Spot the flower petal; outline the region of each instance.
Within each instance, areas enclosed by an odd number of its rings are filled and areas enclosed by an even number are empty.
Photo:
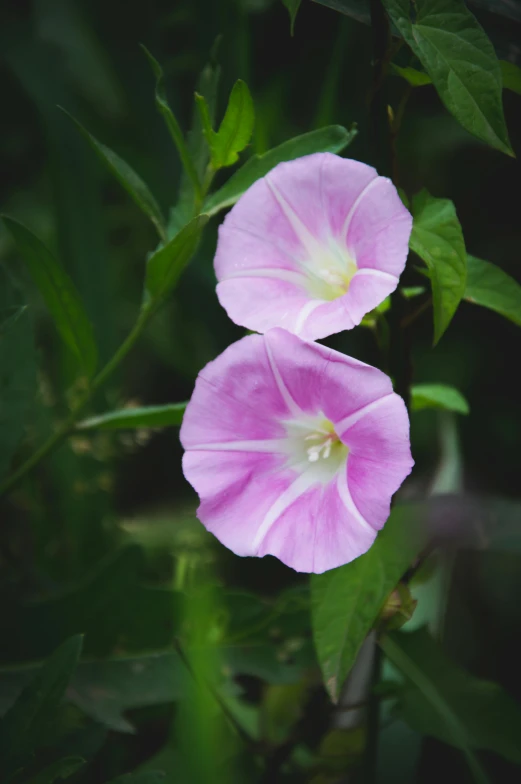
[[[186,478],[198,493],[201,502],[197,512],[199,518],[209,530],[226,546],[235,553],[242,556],[256,554],[255,540],[261,521],[271,507],[294,481],[294,473],[284,468],[282,459],[277,455],[230,452],[219,453],[199,451],[186,451],[183,458],[183,470]]]
[[[391,182],[378,176],[373,167],[328,153],[318,153],[280,164],[253,185],[239,200],[229,213],[220,229],[215,261],[219,300],[233,321],[250,329],[263,332],[277,325],[313,341],[358,325],[363,317],[395,289],[407,257],[412,220]]]
[[[382,527],[390,514],[390,500],[411,471],[414,463],[410,450],[408,414],[403,400],[395,393],[381,400],[380,404],[368,409],[365,414],[342,434],[342,439],[350,448],[347,467],[348,483],[352,498],[358,510],[369,523],[378,529]]]
[[[196,381],[195,389],[184,416],[180,434],[181,443],[186,450],[201,444],[258,439],[276,439],[286,435],[280,420],[290,414],[275,383],[262,336],[253,335],[242,339],[229,347],[215,360],[207,364]]]
[[[322,413],[335,424],[359,409],[384,396],[392,393],[392,385],[389,378],[379,370],[317,343],[306,342],[282,329],[276,328],[265,334],[265,341],[272,358],[272,362],[278,369],[283,383],[290,397],[301,410],[307,413]]]
[[[367,189],[351,219],[347,228],[346,237],[347,246],[353,254],[359,268],[369,268],[386,272],[398,278],[403,271],[408,253],[408,244],[412,226],[412,217],[402,203],[395,187],[389,179],[380,176],[371,188]]]
[[[345,508],[339,493],[337,483],[334,481],[325,486],[314,486],[295,500],[293,504],[284,511],[273,524],[264,539],[258,555],[272,554],[297,571],[320,573],[347,563],[367,551],[376,537],[376,531],[364,526]]]

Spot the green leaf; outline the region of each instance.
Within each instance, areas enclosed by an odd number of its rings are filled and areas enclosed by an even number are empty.
[[[20,223],[3,215],[4,223],[10,231],[35,283],[41,294],[60,334],[65,342],[76,355],[83,370],[87,375],[92,376],[97,365],[97,351],[94,339],[92,326],[87,316],[78,293],[73,283],[59,262],[35,235]]]
[[[200,195],[201,191],[199,179],[193,160],[186,144],[182,130],[171,108],[168,103],[164,87],[164,76],[163,71],[159,63],[142,43],[141,48],[149,61],[156,79],[155,98],[156,107],[164,118],[168,129],[178,151],[184,170],[190,179],[197,194]]]
[[[0,756],[4,772],[17,767],[21,761],[25,761],[43,742],[46,730],[63,698],[70,679],[76,667],[82,645],[82,635],[75,635],[62,644],[43,665],[35,677],[4,716],[0,724]]]
[[[410,240],[410,247],[427,265],[432,288],[434,319],[434,343],[437,343],[447,328],[465,292],[467,269],[467,260],[464,240],[460,224],[453,203],[446,199],[436,199],[423,190],[413,198],[413,227]]]
[[[26,662],[45,658],[62,640],[80,632],[85,634],[83,655],[106,656],[121,649],[124,640],[124,651],[132,652],[165,647],[171,642],[176,618],[177,596],[171,590],[150,588],[141,585],[140,579],[143,571],[143,554],[140,547],[132,545],[120,549],[104,558],[89,574],[52,597],[38,602],[10,601],[0,616],[0,650],[4,661]]]
[[[434,408],[464,414],[469,414],[469,407],[467,402],[463,395],[455,388],[444,384],[418,384],[411,387],[411,405],[413,411],[419,411],[426,408]]]
[[[503,689],[499,684],[479,679],[462,669],[450,659],[424,628],[411,633],[397,633],[384,637],[381,642],[384,652],[405,678],[406,686],[399,696],[397,712],[411,727],[424,734],[433,736],[464,751],[476,781],[486,781],[487,779],[474,754],[473,749],[488,749],[517,764],[521,764],[521,708]]]
[[[193,216],[198,195],[189,177],[183,171],[179,191],[178,199],[175,205],[171,210],[169,216],[167,233],[169,238],[174,237]],[[209,150],[200,116],[200,110],[196,99],[190,131],[187,135],[187,144],[189,152],[194,163],[199,181],[203,182],[209,159]],[[217,100],[218,87],[220,76],[220,68],[213,55],[201,72],[197,85],[196,94],[204,98],[207,107],[210,127],[213,127]],[[220,40],[219,36],[212,49],[216,50]]]
[[[27,307],[20,305],[20,299],[4,268],[0,266],[0,433],[2,433],[0,451],[0,482],[9,469],[13,455],[23,434],[30,406],[35,394],[37,383],[35,350],[31,324]]]
[[[287,9],[289,13],[290,17],[290,33],[292,37],[294,34],[294,29],[296,17],[302,0],[282,0],[283,4]]]
[[[208,215],[199,215],[192,220],[165,245],[154,252],[149,259],[147,263],[145,286],[146,292],[153,302],[160,302],[174,289],[182,273],[196,251],[202,231],[208,220]]]
[[[174,404],[131,408],[127,408],[88,418],[78,423],[76,427],[79,430],[99,430],[149,428],[154,428],[170,426],[180,426],[187,404],[187,402]]]
[[[123,775],[109,781],[105,784],[164,784],[165,780],[165,773],[158,771],[143,771],[141,772],[131,773]]]
[[[129,164],[108,147],[100,142],[71,115],[67,111],[63,110],[68,115],[111,173],[120,183],[141,210],[154,224],[161,239],[165,240],[166,234],[163,215],[160,208],[148,187],[138,174],[133,170]]]
[[[80,757],[69,756],[52,763],[46,767],[36,775],[27,780],[25,784],[54,784],[54,782],[64,780],[68,778],[85,764],[85,760]]]
[[[489,308],[510,320],[517,325],[521,327],[521,285],[500,268],[493,264],[468,254],[467,259],[467,280],[464,298],[469,302]]]
[[[234,204],[240,197],[255,181],[264,176],[278,163],[291,160],[317,152],[327,152],[338,153],[351,143],[358,131],[354,127],[350,130],[338,125],[332,125],[296,137],[276,147],[262,155],[255,155],[251,158],[215,193],[209,197],[204,206],[204,212],[211,216],[223,209]]]
[[[462,0],[417,0],[414,6],[415,18],[411,20],[411,5],[409,0],[383,0],[390,17],[431,78],[443,103],[466,130],[493,147],[509,155],[513,155],[503,114],[501,69],[492,44],[484,31]]]
[[[500,65],[503,84],[503,87],[521,95],[521,69],[515,64],[507,61],[501,60]]]
[[[247,145],[250,141],[254,126],[254,111],[253,102],[248,87],[244,81],[238,80],[232,89],[225,114],[217,133],[213,134],[210,141],[212,164],[217,169],[232,165],[238,160],[238,155]]]
[[[428,74],[411,67],[400,67],[391,62],[391,67],[393,71],[404,79],[413,87],[418,87],[432,84],[432,79]]]
[[[422,548],[421,518],[422,508],[417,505],[395,507],[385,526],[368,552],[346,565],[311,577],[312,605],[312,623],[315,646],[326,689],[334,702],[338,700],[343,684],[353,665],[363,641],[375,623],[388,596]]]

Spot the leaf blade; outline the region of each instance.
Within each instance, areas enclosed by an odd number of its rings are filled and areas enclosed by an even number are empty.
[[[130,165],[112,150],[97,139],[75,118],[65,110],[63,110],[70,118],[106,167],[119,182],[140,209],[152,222],[161,238],[165,238],[166,234],[162,212],[155,198],[146,184]]]
[[[317,152],[326,152],[339,153],[355,138],[357,131],[355,127],[350,130],[338,125],[332,125],[302,135],[289,140],[261,155],[256,155],[251,158],[216,192],[207,199],[204,206],[204,212],[211,216],[223,209],[234,204],[247,189],[258,179],[266,174],[280,162],[291,160]]]
[[[467,255],[468,273],[467,282],[464,297],[466,301],[489,308],[508,319],[517,325],[521,327],[521,285],[499,267],[491,263],[473,256]]]
[[[517,764],[521,763],[521,751],[518,740],[521,729],[521,710],[517,704],[498,684],[477,678],[454,663],[423,627],[413,632],[388,634],[381,641],[381,646],[387,656],[403,675],[407,685],[399,697],[397,711],[408,723],[424,734],[431,735],[462,750],[477,782],[489,781],[475,754],[473,749],[489,749]]]
[[[121,409],[85,419],[77,424],[76,429],[85,431],[103,429],[101,430],[146,428],[153,428],[171,426],[177,426],[181,424],[183,416],[187,403],[177,403],[168,405]]]
[[[462,394],[455,388],[451,386],[442,384],[418,384],[411,387],[411,406],[413,411],[419,411],[428,408],[435,408],[462,414],[466,415],[470,412],[468,403]]]
[[[287,8],[290,18],[290,35],[293,36],[294,32],[295,23],[297,15],[302,0],[282,0],[283,4]]]
[[[413,227],[410,240],[410,247],[427,265],[432,288],[434,321],[434,345],[438,342],[450,323],[465,292],[467,272],[467,259],[463,235],[453,203],[446,199],[438,199],[431,196],[425,190],[413,197]]]
[[[448,110],[466,130],[489,145],[509,155],[513,155],[503,114],[501,69],[493,47],[486,33],[462,0],[418,0],[415,6],[416,18],[411,22],[409,0],[384,0],[385,7],[395,25],[431,77],[441,99]]]
[[[386,599],[422,547],[421,528],[417,521],[419,506],[395,507],[385,526],[368,552],[346,565],[312,577],[311,584],[313,638],[325,685],[333,701],[337,701],[343,684],[355,660],[362,643],[375,622]]]
[[[199,179],[192,157],[188,148],[181,128],[167,100],[164,85],[164,75],[162,67],[159,63],[142,43],[141,48],[149,61],[156,80],[155,91],[155,101],[157,109],[164,119],[173,141],[178,151],[184,170],[190,179],[197,194],[200,195],[201,191]]]
[[[238,155],[248,144],[252,136],[254,125],[254,110],[252,97],[245,82],[239,79],[234,85],[231,92],[225,114],[218,131],[213,135],[211,143],[212,164],[217,169],[233,165],[238,159]]]
[[[89,376],[93,376],[97,363],[97,351],[92,327],[75,286],[59,262],[36,236],[22,224],[4,215],[3,220],[10,232],[28,268],[33,281],[39,290],[62,338],[76,355],[84,371]]]
[[[4,716],[0,724],[0,756],[5,767],[17,766],[18,761],[38,747],[43,732],[53,711],[59,706],[71,677],[76,667],[82,646],[83,635],[76,635],[63,642],[46,661],[35,677]]]
[[[174,288],[181,274],[195,252],[201,236],[202,231],[208,220],[208,215],[203,214],[196,217],[187,224],[165,245],[154,252],[147,262],[145,285],[146,291],[151,300],[158,303],[166,297]]]

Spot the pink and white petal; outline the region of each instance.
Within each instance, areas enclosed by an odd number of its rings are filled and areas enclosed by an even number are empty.
[[[264,178],[281,210],[285,215],[288,222],[299,237],[303,248],[307,247],[308,235],[314,237],[316,241],[321,242],[327,238],[329,232],[328,222],[321,199],[321,176],[324,159],[330,156],[326,153],[316,153],[287,162],[282,162],[272,169]],[[330,155],[340,162],[340,158]]]
[[[379,370],[317,343],[306,342],[284,330],[276,328],[266,333],[265,340],[271,363],[279,375],[279,385],[282,385],[288,398],[295,403],[295,407],[307,413],[322,413],[335,424],[382,397],[392,393],[392,385],[390,379]]]
[[[348,460],[348,484],[353,501],[361,514],[370,524],[379,528],[384,524],[389,514],[389,506],[392,495],[396,492],[410,472],[414,464],[410,451],[409,428],[409,419],[404,402],[398,395],[392,394],[367,409],[361,418],[353,417],[351,425],[339,434],[350,449]]]
[[[299,316],[309,302],[309,298],[302,289],[291,282],[277,278],[258,276],[260,277],[235,277],[226,279],[218,283],[216,291],[219,301],[232,321],[254,331],[264,333],[275,324],[295,333]]]
[[[353,159],[344,159],[330,153],[319,154],[322,164],[320,181],[321,191],[321,200],[331,231],[335,237],[341,237],[343,228],[350,213],[356,207],[356,203],[369,185],[378,175],[374,168]]]
[[[320,573],[351,561],[368,550],[375,538],[376,532],[369,527],[361,525],[351,512],[347,510],[340,496],[336,480],[327,485],[315,485],[302,495],[278,517],[265,536],[259,551],[259,555],[273,554],[284,563],[299,572],[309,572]]]
[[[396,289],[399,279],[393,275],[374,269],[362,269],[357,272],[351,281],[348,291],[342,298],[343,305],[350,313],[355,326],[359,324],[364,316],[375,308]]]
[[[301,259],[304,251],[301,240],[289,221],[287,216],[265,178],[261,178],[254,183],[241,197],[225,218],[219,236],[219,244],[230,230],[238,230],[236,240],[238,244],[240,234],[257,238],[264,243],[267,254],[269,245],[275,244],[281,253],[291,259]],[[233,259],[227,260],[223,256],[216,271],[219,273],[225,271],[221,264],[227,269],[229,264],[233,264]]]
[[[312,305],[308,306],[307,310],[303,310],[297,324],[299,330],[291,330],[304,339],[309,341],[318,340],[345,330],[353,328],[356,324],[349,310],[346,306],[345,296],[329,302],[318,300],[312,301]]]
[[[412,463],[405,460],[394,462],[377,461],[350,454],[348,461],[348,483],[353,501],[362,515],[375,529],[380,530],[388,519],[390,512],[390,506],[393,495],[400,487],[406,477],[411,471]]]
[[[275,454],[260,454],[240,452],[207,452],[194,450],[186,452],[183,457],[183,469],[184,475],[197,492],[201,502],[197,512],[198,517],[208,530],[214,534],[224,545],[238,555],[255,555],[257,550],[255,539],[262,519],[294,480],[295,473],[284,468],[284,458]]]
[[[296,273],[301,272],[301,266],[297,258],[279,242],[277,235],[269,234],[262,234],[257,230],[237,224],[234,220],[230,220],[230,212],[224,222],[218,229],[218,242],[214,262],[215,272],[219,281],[249,271],[260,270],[264,271],[277,270],[285,270]]]
[[[389,179],[380,177],[369,185],[351,217],[346,228],[346,239],[347,247],[353,255],[359,268],[368,267],[381,270],[396,276],[400,275],[404,268],[408,252],[408,242],[412,227],[412,216],[402,203],[395,187]]]
[[[259,335],[250,335],[229,346],[218,358],[207,364],[199,374],[192,397],[186,409],[180,433],[180,439],[184,449],[191,449],[203,444],[235,441],[275,439],[284,437],[286,431],[279,421],[289,416],[289,411],[276,384],[266,353],[264,338]]]

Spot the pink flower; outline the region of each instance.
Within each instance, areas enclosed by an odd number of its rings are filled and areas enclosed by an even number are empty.
[[[261,333],[278,325],[311,341],[355,326],[395,289],[406,262],[412,217],[402,203],[392,182],[365,164],[328,153],[318,153],[278,165],[269,174],[255,182],[231,210],[220,228],[215,263],[218,299],[235,323]]]
[[[402,399],[393,392],[390,379],[379,370],[319,344],[304,341],[278,327],[263,335],[250,335],[232,345],[200,372],[181,430],[184,474],[200,496],[199,519],[221,542],[240,556],[263,556],[270,553],[297,571],[319,573],[350,561],[367,551],[389,515],[391,498],[413,466],[410,450],[408,414]]]

